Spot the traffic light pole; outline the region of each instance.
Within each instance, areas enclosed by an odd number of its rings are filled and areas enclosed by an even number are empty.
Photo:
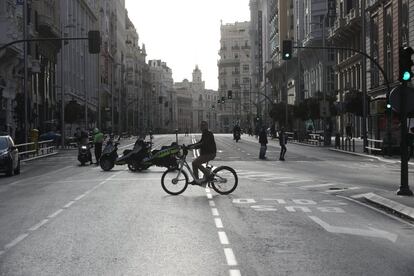
[[[407,115],[406,104],[407,96],[406,94],[407,82],[403,81],[401,86],[402,88],[400,92],[400,120],[401,142],[401,148],[400,146],[401,154],[401,168],[400,187],[398,191],[397,190],[397,195],[413,196],[413,192],[409,189],[408,180],[408,158],[407,135]]]

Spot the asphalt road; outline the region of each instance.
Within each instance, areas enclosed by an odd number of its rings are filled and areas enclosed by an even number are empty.
[[[22,164],[21,175],[9,178],[0,176],[0,275],[414,275],[414,230],[412,225],[353,199],[352,195],[378,189],[397,190],[399,181],[399,166],[372,159],[346,155],[318,148],[289,144],[285,162],[277,161],[280,148],[273,141],[267,150],[268,161],[258,160],[259,146],[255,138],[243,136],[239,143],[235,143],[229,135],[216,134],[218,154],[213,166],[228,165],[236,169],[239,177],[239,186],[230,196],[217,195],[213,190],[191,185],[181,196],[170,196],[161,189],[160,180],[163,168],[152,167],[144,172],[132,173],[124,166],[116,166],[111,172],[104,172],[95,165],[80,167],[76,159],[77,151],[65,151],[51,157]],[[155,135],[154,145],[167,145],[176,139],[174,135]],[[190,144],[192,137],[180,136],[180,143]],[[133,140],[122,141],[122,146],[132,147]]]

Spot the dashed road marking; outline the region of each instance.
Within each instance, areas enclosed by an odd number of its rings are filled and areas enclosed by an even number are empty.
[[[215,216],[219,216],[219,212],[218,212],[217,208],[212,208],[211,211],[212,211],[212,215]]]
[[[209,203],[210,207],[215,207],[216,206],[214,201],[210,200]]]
[[[301,179],[297,180],[289,181],[280,182],[280,184],[288,184],[299,183],[308,182],[312,182],[312,180],[299,180]]]
[[[52,214],[47,217],[49,218],[54,218],[55,217],[62,212],[63,212],[63,209],[60,209],[58,210]]]
[[[223,226],[222,222],[220,218],[215,218],[214,221],[215,219],[215,224],[217,228],[223,228]]]
[[[208,193],[207,196],[208,199],[212,199],[212,194],[210,193]]]
[[[218,233],[221,244],[226,245],[230,244],[229,243],[229,241],[225,232],[221,231],[218,232]]]
[[[230,248],[224,248],[224,251],[227,263],[230,266],[237,266],[237,262],[234,254],[232,249]]]
[[[4,248],[6,250],[7,250],[13,247],[19,243],[27,237],[28,235],[27,233],[19,235],[16,239],[15,239],[11,242],[5,245]]]
[[[71,201],[62,208],[68,208],[73,204],[76,202],[72,200],[73,201]]]
[[[325,187],[329,186],[333,186],[335,184],[329,183],[325,183],[327,184],[324,184],[310,185],[298,187],[302,189],[314,188]]]
[[[35,231],[45,224],[49,221],[49,219],[45,219],[35,225],[28,229],[30,231]]]
[[[240,270],[230,270],[229,272],[230,274],[228,275],[233,276],[241,276]]]
[[[80,200],[81,199],[87,195],[85,194],[83,194],[79,196],[74,199],[76,201]]]

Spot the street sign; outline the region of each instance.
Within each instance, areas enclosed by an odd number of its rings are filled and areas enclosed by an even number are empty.
[[[393,88],[390,94],[389,101],[393,110],[398,113],[400,112],[401,104],[400,98],[400,94],[402,89],[405,89],[406,93],[406,112],[409,113],[414,111],[414,88],[398,86],[398,87]]]

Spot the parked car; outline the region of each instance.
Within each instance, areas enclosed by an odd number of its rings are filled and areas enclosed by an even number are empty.
[[[19,174],[20,172],[20,161],[17,147],[15,147],[13,139],[9,136],[8,135],[6,136],[0,136],[0,172],[4,172],[8,176],[12,176],[14,172],[14,174]]]

